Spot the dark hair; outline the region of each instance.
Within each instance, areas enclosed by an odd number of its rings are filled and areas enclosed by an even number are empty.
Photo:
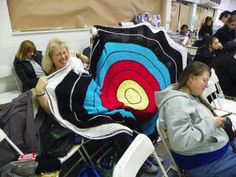
[[[206,71],[211,75],[211,72],[209,67],[205,64],[201,62],[193,61],[195,62],[193,62],[186,66],[186,67],[182,72],[178,80],[177,89],[181,88],[182,86],[186,85],[187,80],[188,80],[191,75],[198,76],[202,74]]]
[[[224,50],[224,54],[231,56],[231,55],[235,55],[236,53],[236,41],[230,41],[226,43],[223,50]]]
[[[208,21],[211,21],[213,25],[213,18],[209,16],[208,16],[205,18],[204,25],[206,25]]]
[[[183,24],[180,29],[181,31],[185,28],[188,28],[188,26],[189,25]]]
[[[209,36],[205,38],[205,43],[208,48],[209,46],[210,45],[217,39],[219,39],[217,37],[213,36]]]
[[[233,10],[231,13],[231,15],[236,15],[236,10]]]
[[[226,17],[224,18],[228,17],[228,15],[231,15],[231,12],[229,11],[224,11],[220,14],[219,19],[223,19],[221,18]]]

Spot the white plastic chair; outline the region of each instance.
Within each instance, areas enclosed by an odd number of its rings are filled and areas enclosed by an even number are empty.
[[[207,87],[203,93],[203,97],[206,98],[209,96],[210,96],[212,100],[211,105],[216,109],[222,110],[224,111],[231,112],[235,114],[236,114],[236,102],[231,100],[226,99],[219,83],[219,80],[216,74],[215,75],[215,71],[212,67],[211,72],[212,73],[208,83],[208,89]]]
[[[24,155],[22,151],[11,141],[2,129],[0,129],[0,142],[4,140],[5,139],[14,149],[15,150],[16,150],[19,155]]]
[[[0,105],[1,107],[9,103],[15,98],[21,94],[20,88],[18,84],[12,68],[11,66],[5,65],[4,66],[0,66],[0,84],[3,91],[0,94]],[[12,85],[12,80],[14,81]],[[13,88],[14,87],[16,88]]]
[[[135,177],[139,170],[142,165],[149,156],[150,154],[154,154],[155,157],[162,172],[164,177],[168,177],[168,176],[160,160],[155,151],[155,148],[151,141],[147,136],[143,134],[140,134],[136,136],[136,137],[120,159],[114,168],[113,175],[113,177]]]
[[[167,152],[170,159],[170,165],[167,170],[168,171],[172,169],[172,170],[176,171],[179,177],[183,176],[182,175],[180,169],[176,163],[171,153],[170,149],[170,145],[169,140],[164,130],[162,129],[161,128],[159,124],[159,121],[157,121],[157,127],[158,133],[165,147]]]

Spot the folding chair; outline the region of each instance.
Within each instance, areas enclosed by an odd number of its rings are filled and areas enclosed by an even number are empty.
[[[21,94],[20,88],[14,75],[14,73],[12,67],[7,65],[3,65],[5,66],[0,66],[0,82],[1,88],[4,88],[2,92],[1,90],[0,97],[0,105],[1,107],[9,103],[15,98]],[[14,82],[11,81],[14,80]]]
[[[73,146],[67,154],[68,155],[59,158],[60,162],[63,163],[67,160],[74,154],[77,152],[79,152],[79,153],[84,161],[85,162],[87,162],[94,167],[94,165],[91,159],[84,146],[84,145],[90,141],[91,140],[86,140],[83,138],[81,138],[81,143]]]
[[[203,97],[206,98],[207,98],[209,95],[212,101],[211,104],[215,109],[222,110],[227,112],[231,112],[235,114],[236,114],[236,102],[231,100],[226,99],[219,83],[219,81],[217,75],[216,76],[215,71],[212,67],[211,72],[212,73],[208,83],[208,89],[207,87],[203,93]]]
[[[95,166],[90,156],[86,150],[84,146],[90,141],[89,139],[85,139],[82,137],[81,136],[81,140],[80,144],[74,145],[67,154],[67,155],[57,158],[60,160],[61,164],[66,163],[66,161],[70,159],[72,156],[78,152],[81,157],[83,162],[88,164],[93,167],[95,167]],[[78,165],[81,161],[81,159],[80,159],[74,163],[63,175],[59,175],[62,177],[66,177],[69,176],[69,175]]]
[[[157,127],[158,133],[167,151],[168,155],[170,159],[170,165],[168,169],[167,168],[167,172],[171,170],[171,169],[177,172],[177,173],[179,177],[183,176],[180,170],[180,169],[176,163],[171,153],[170,149],[170,145],[169,140],[164,130],[160,127],[159,122],[158,120],[157,123]]]
[[[147,136],[143,134],[140,134],[136,136],[136,137],[120,159],[114,168],[113,175],[113,177],[135,177],[139,170],[142,165],[149,156],[152,153],[155,157],[162,172],[164,177],[168,177],[168,176],[160,160],[155,151],[155,148],[151,141]]]
[[[11,141],[2,129],[0,129],[0,142],[4,140],[5,139],[14,149],[15,150],[16,150],[19,155],[24,155],[22,151]]]

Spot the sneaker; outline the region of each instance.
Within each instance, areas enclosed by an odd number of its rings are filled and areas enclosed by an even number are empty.
[[[147,159],[144,163],[141,168],[142,171],[149,174],[156,174],[158,171],[158,167],[154,165]]]
[[[157,166],[159,166],[154,155],[152,153],[148,158],[149,161],[153,164]],[[159,158],[162,164],[164,163],[164,161],[160,156]]]

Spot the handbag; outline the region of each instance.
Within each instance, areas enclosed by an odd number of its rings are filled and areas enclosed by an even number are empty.
[[[234,141],[235,139],[234,129],[233,124],[230,118],[228,117],[226,117],[226,121],[224,123],[223,128],[227,134],[229,138],[229,141]]]
[[[235,129],[231,120],[229,117],[226,117],[226,121],[224,123],[223,128],[227,134],[229,138],[229,144],[230,144],[232,148],[234,153],[236,153],[236,149],[235,138]]]

